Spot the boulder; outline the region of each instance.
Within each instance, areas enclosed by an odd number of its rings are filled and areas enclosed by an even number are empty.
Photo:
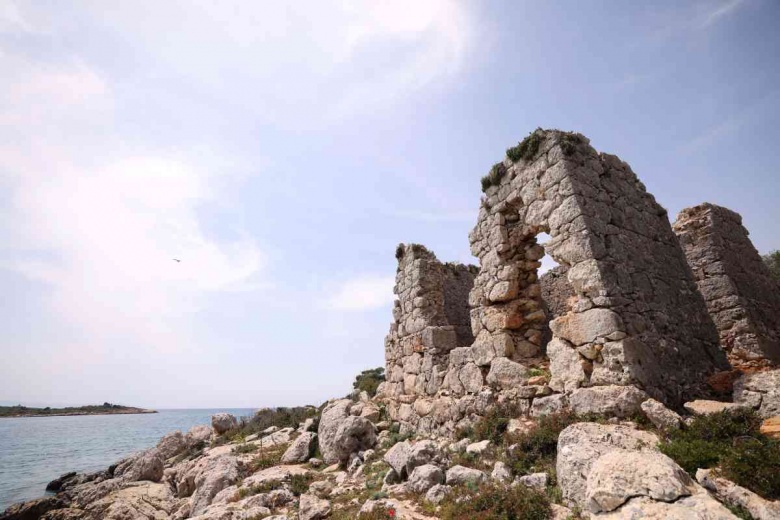
[[[201,514],[211,503],[214,497],[221,491],[237,482],[240,476],[237,458],[229,455],[221,455],[214,457],[205,457],[195,462],[177,481],[177,489],[179,496],[192,495],[191,502],[191,515]]]
[[[780,519],[780,501],[769,501],[750,491],[726,479],[717,476],[709,469],[699,469],[696,473],[696,480],[706,489],[714,494],[721,502],[740,507],[748,511],[755,520],[773,520]]]
[[[231,414],[227,413],[217,413],[212,416],[212,427],[215,433],[220,434],[224,433],[229,430],[233,428],[237,427],[238,423],[236,417]]]
[[[45,497],[21,503],[11,505],[5,512],[0,511],[0,519],[5,520],[37,520],[46,513],[53,510],[67,507],[67,503],[54,495]]]
[[[429,489],[425,496],[425,500],[435,505],[441,503],[444,499],[452,490],[451,486],[438,484]]]
[[[425,464],[414,469],[409,476],[408,482],[408,486],[411,491],[417,493],[426,493],[432,486],[439,484],[443,484],[445,480],[445,476],[443,471],[439,467],[432,464]]]
[[[164,467],[164,461],[157,449],[150,449],[134,457],[127,459],[118,465],[114,472],[114,477],[120,477],[126,481],[145,481],[158,482],[162,479]]]
[[[646,393],[633,386],[609,385],[575,389],[569,397],[569,405],[576,414],[581,415],[589,413],[624,418],[628,417],[640,411],[642,402],[649,398]]]
[[[531,415],[534,417],[538,417],[562,412],[568,408],[568,399],[566,394],[555,394],[549,396],[534,398],[531,409]]]
[[[188,441],[185,435],[184,435],[179,431],[175,431],[164,436],[157,444],[156,449],[163,459],[168,459],[180,453],[188,448]]]
[[[548,475],[544,472],[521,476],[516,479],[517,484],[523,485],[527,487],[535,489],[540,491],[544,490],[547,485],[548,479]]]
[[[509,468],[505,463],[501,461],[497,461],[494,465],[493,470],[491,474],[491,478],[499,482],[505,483],[510,481],[512,477],[511,472]]]
[[[346,464],[351,454],[371,448],[376,444],[376,428],[367,418],[350,415],[351,400],[345,399],[333,402],[326,406],[322,413],[319,425],[318,434],[320,449],[326,463],[331,464],[335,463]]]
[[[316,433],[305,431],[291,444],[282,456],[281,463],[286,464],[302,463],[307,461],[315,451],[316,445]]]
[[[466,448],[466,452],[470,454],[474,454],[479,455],[485,452],[489,447],[491,443],[489,439],[469,444]]]
[[[305,493],[300,496],[298,520],[319,520],[325,518],[330,514],[331,506],[328,500],[318,498],[318,497],[312,494]]]
[[[594,342],[597,338],[619,339],[624,328],[620,316],[612,310],[603,308],[594,308],[583,312],[566,314],[551,321],[549,325],[555,337],[564,339],[576,346]]]
[[[631,498],[639,496],[647,496],[657,501],[672,502],[681,497],[693,495],[696,491],[695,484],[688,474],[672,460],[661,452],[648,450],[642,451],[614,450],[601,456],[595,461],[587,478],[585,497],[588,509],[593,513],[607,512],[615,510]]]
[[[206,425],[196,425],[189,430],[186,435],[188,442],[189,446],[194,446],[200,443],[204,443],[209,441],[211,437],[212,433],[212,428],[210,428]]]
[[[580,356],[574,348],[567,342],[558,338],[554,338],[547,344],[547,354],[550,360],[550,366],[551,378],[549,384],[550,388],[558,392],[568,392],[580,387],[587,379]]]
[[[411,444],[407,441],[395,443],[386,453],[383,458],[386,461],[400,478],[407,476],[406,465],[411,454]]]
[[[695,401],[688,402],[683,405],[687,411],[694,415],[707,415],[737,408],[739,407],[739,405],[732,403],[707,400],[693,400]]]
[[[656,446],[660,440],[652,433],[638,430],[622,425],[604,425],[593,423],[576,423],[564,429],[559,436],[558,440],[556,468],[557,479],[562,491],[564,500],[570,506],[578,506],[584,509],[587,507],[586,494],[586,481],[594,463],[599,457],[616,449],[627,450],[638,450],[644,447]]]
[[[659,502],[645,496],[633,498],[617,510],[608,513],[604,513],[591,517],[600,520],[730,520],[738,520],[738,518],[704,490],[694,495],[682,498],[673,503]]]
[[[469,483],[479,483],[485,480],[486,476],[482,471],[457,465],[447,470],[446,475],[446,483],[449,485],[461,485]]]
[[[87,513],[86,518],[96,520],[165,519],[179,508],[179,504],[171,492],[169,485],[145,482],[143,483],[135,483],[123,488],[115,490],[106,496],[88,504],[83,508]]]
[[[655,399],[648,399],[640,405],[641,409],[649,420],[653,423],[656,428],[667,431],[680,428],[682,421],[681,417],[675,412],[671,410]]]

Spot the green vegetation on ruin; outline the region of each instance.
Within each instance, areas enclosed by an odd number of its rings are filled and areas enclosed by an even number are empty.
[[[376,394],[378,386],[385,381],[385,371],[384,367],[378,367],[376,368],[362,371],[359,375],[357,375],[353,384],[353,388],[358,391],[365,391],[370,397],[374,397]]]
[[[761,257],[769,269],[770,273],[776,280],[780,281],[780,251],[774,251]]]

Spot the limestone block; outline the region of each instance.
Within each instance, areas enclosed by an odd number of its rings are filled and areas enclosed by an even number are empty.
[[[623,332],[623,323],[619,315],[610,309],[595,308],[581,313],[569,313],[550,322],[550,328],[555,336],[564,339],[577,346],[587,343],[594,342],[597,338],[606,337],[614,333]]]

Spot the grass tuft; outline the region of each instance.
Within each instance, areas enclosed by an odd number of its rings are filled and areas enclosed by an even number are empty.
[[[478,486],[469,486],[457,488],[445,498],[441,505],[439,516],[442,520],[544,520],[551,517],[550,501],[545,493],[534,490],[521,485],[512,487],[494,483],[486,483]]]

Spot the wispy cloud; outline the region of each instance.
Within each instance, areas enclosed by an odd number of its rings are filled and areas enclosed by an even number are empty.
[[[395,281],[394,277],[390,276],[362,275],[343,282],[325,302],[327,308],[338,311],[365,311],[380,308],[390,304],[394,300],[393,288]]]
[[[735,12],[746,4],[748,0],[729,0],[727,1],[718,3],[709,10],[705,12],[701,19],[700,26],[702,28],[707,28],[713,25],[725,17]]]

